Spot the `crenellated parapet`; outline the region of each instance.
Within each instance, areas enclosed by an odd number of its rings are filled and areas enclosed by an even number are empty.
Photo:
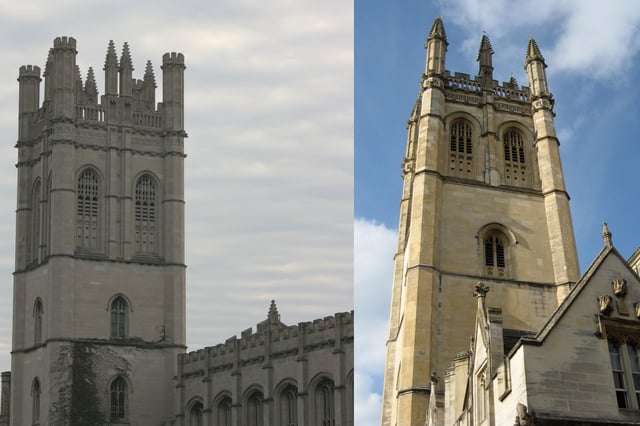
[[[61,122],[72,123],[79,127],[104,128],[109,124],[132,127],[132,132],[154,133],[161,135],[163,130],[176,130],[179,137],[187,136],[183,129],[184,101],[184,56],[178,52],[166,53],[163,57],[163,81],[169,86],[164,89],[163,102],[156,104],[156,82],[152,62],[147,60],[143,79],[136,79],[133,75],[134,68],[130,46],[125,42],[119,59],[113,41],[109,41],[104,66],[104,95],[100,95],[92,66],[86,70],[86,78],[83,82],[81,69],[76,66],[76,40],[71,37],[57,37],[49,51],[44,70],[44,98],[41,105],[39,97],[40,68],[32,65],[22,66],[19,72],[21,108],[20,113],[31,113],[21,118],[25,120],[25,127],[34,127],[38,120]],[[29,140],[38,135],[30,135]]]
[[[446,100],[462,104],[479,106],[485,104],[487,101],[483,93],[487,91],[493,95],[493,99],[494,105],[497,110],[524,115],[531,115],[531,108],[530,91],[527,86],[519,86],[513,77],[509,82],[500,83],[494,79],[493,84],[488,84],[481,77],[477,76],[472,78],[469,74],[456,72],[452,75],[450,71],[446,69],[441,78],[435,78],[424,75],[422,86],[425,89],[441,84],[441,88],[444,92]]]
[[[311,420],[319,418],[319,407],[325,407],[324,415],[330,420],[322,424],[353,425],[353,311],[341,313],[290,326],[281,322],[273,300],[267,318],[254,328],[250,328],[220,344],[184,354],[178,356],[176,404],[179,408],[176,417],[190,419],[193,401],[202,401],[204,425],[220,420],[221,407],[227,407],[227,413],[241,420],[232,424],[261,424],[270,425],[293,424],[316,424]],[[251,402],[251,395],[258,395],[260,402],[259,412]],[[252,421],[250,415],[257,412],[264,413],[258,415],[260,422]]]
[[[202,370],[202,363],[208,364],[212,372],[236,365],[244,366],[250,364],[261,363],[268,359],[302,356],[306,353],[329,347],[332,351],[353,342],[354,334],[353,311],[340,313],[308,322],[302,322],[296,325],[290,326],[281,323],[275,328],[254,332],[252,328],[243,331],[240,337],[234,336],[222,343],[182,355],[179,360],[184,374],[188,376]]]

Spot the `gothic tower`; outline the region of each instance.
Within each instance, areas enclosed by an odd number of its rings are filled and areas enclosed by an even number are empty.
[[[55,38],[44,68],[44,96],[40,104],[40,69],[36,66],[22,66],[19,71],[19,115],[15,269],[14,278],[11,425],[44,424],[56,425],[97,424],[100,419],[120,424],[161,424],[174,415],[173,394],[177,355],[185,350],[184,173],[183,79],[185,66],[183,54],[167,53],[162,57],[163,100],[155,105],[156,80],[149,61],[142,80],[132,78],[133,66],[127,42],[118,59],[113,42],[108,45],[105,64],[105,92],[99,97],[93,69],[89,68],[83,83],[76,61],[76,40],[69,37]]]
[[[489,286],[503,313],[504,329],[537,330],[580,276],[572,224],[559,155],[559,145],[554,126],[553,99],[547,88],[544,60],[534,40],[530,41],[525,60],[530,87],[520,87],[515,79],[499,84],[493,79],[492,48],[488,36],[482,35],[478,57],[479,69],[477,77],[445,71],[445,58],[448,44],[442,20],[437,18],[426,41],[427,59],[419,96],[408,122],[407,146],[403,166],[403,183],[397,249],[394,259],[394,273],[383,399],[382,425],[424,425],[430,398],[435,395],[439,406],[442,402],[443,386],[431,387],[431,371],[441,375],[457,353],[468,350],[475,314],[472,292],[479,280]]]

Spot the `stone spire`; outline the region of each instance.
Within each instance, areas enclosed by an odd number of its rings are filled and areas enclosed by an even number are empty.
[[[448,44],[446,36],[446,33],[444,28],[442,19],[438,16],[434,21],[428,37],[427,41],[434,39],[439,39],[443,41]]]
[[[94,105],[97,101],[98,91],[92,66],[88,68],[87,76],[85,82],[85,93],[88,101]]]
[[[602,226],[602,235],[604,243],[606,247],[611,247],[612,245],[612,234],[609,230],[607,223],[605,221]]]
[[[549,91],[545,72],[546,64],[538,46],[533,37],[529,42],[525,62],[525,69],[527,72],[532,99],[545,98],[549,101],[545,103],[544,107],[548,109],[552,109],[552,102],[551,95]]]
[[[147,108],[153,110],[155,107],[155,90],[157,86],[153,69],[152,64],[149,59],[146,64],[145,72],[143,80],[143,91],[144,103]]]
[[[110,40],[108,46],[105,62],[103,70],[105,71],[105,95],[117,95],[117,80],[118,62],[117,58],[114,44],[113,40]]]
[[[76,65],[76,90],[78,93],[78,94],[82,93],[84,89],[84,85],[82,81],[80,66]]]
[[[477,59],[479,63],[479,74],[483,88],[491,89],[494,86],[493,81],[493,75],[492,56],[494,52],[487,34],[483,34],[481,41]]]
[[[271,300],[271,302],[268,314],[268,318],[271,323],[279,323],[280,321],[280,316],[278,312],[275,300]]]
[[[526,56],[525,61],[526,65],[527,64],[532,61],[539,61],[545,63],[544,59],[536,42],[532,37],[529,42]],[[546,63],[545,66],[546,68]]]
[[[442,20],[439,17],[435,19],[425,45],[427,52],[426,76],[434,74],[439,75],[444,73],[445,69],[445,56],[448,44]]]
[[[132,73],[134,69],[132,63],[128,42],[124,42],[122,52],[119,63],[120,85],[120,92],[119,90],[121,96],[132,96],[132,88],[133,84],[132,79]]]

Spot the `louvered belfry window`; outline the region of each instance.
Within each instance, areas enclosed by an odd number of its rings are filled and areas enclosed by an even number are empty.
[[[87,169],[83,171],[78,180],[77,195],[77,218],[76,222],[77,230],[77,247],[81,248],[98,249],[99,245],[99,188],[98,179],[95,172],[91,169]]]
[[[157,254],[157,238],[156,185],[151,175],[145,174],[138,179],[135,190],[135,247],[137,253]]]
[[[468,178],[472,176],[472,157],[473,147],[471,126],[465,119],[458,119],[451,124],[450,135],[450,171],[453,176]]]
[[[496,232],[488,235],[484,242],[484,250],[485,258],[486,274],[490,276],[505,276],[506,261],[505,256],[505,244],[503,236]]]
[[[528,174],[525,155],[525,146],[522,133],[515,129],[511,129],[505,132],[503,140],[504,144],[505,175],[505,185],[522,186],[528,185]]]

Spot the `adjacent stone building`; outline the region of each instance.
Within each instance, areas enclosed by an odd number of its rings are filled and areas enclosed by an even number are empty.
[[[282,323],[273,301],[267,319],[257,325],[255,333],[250,329],[243,331],[240,338],[232,337],[224,343],[178,356],[178,391],[176,395],[181,411],[180,425],[353,425],[353,313],[343,313],[306,323],[290,326]]]
[[[162,102],[155,102],[156,79],[151,61],[147,62],[142,80],[133,78],[133,65],[127,42],[118,57],[113,41],[108,44],[104,68],[104,94],[99,97],[93,68],[88,69],[84,81],[76,64],[76,40],[67,36],[54,39],[42,76],[39,66],[22,66],[19,71],[18,194],[17,201],[11,374],[3,372],[0,425],[99,425],[103,424],[152,425],[274,425],[282,405],[273,398],[289,398],[289,424],[352,425],[351,394],[353,387],[353,315],[347,313],[292,327],[280,323],[274,304],[269,319],[253,334],[185,356],[184,141],[184,55],[166,52],[162,58]],[[228,417],[213,418],[211,409],[219,406],[223,397]],[[43,96],[39,89],[44,78]]]
[[[640,278],[634,270],[637,265],[624,259],[611,243],[611,235],[605,226],[605,243],[602,250],[564,300],[539,329],[513,329],[505,327],[502,309],[493,307],[496,301],[488,287],[481,282],[476,288],[477,307],[474,339],[470,350],[459,353],[444,374],[445,397],[444,412],[446,425],[466,426],[473,425],[640,425]]]

